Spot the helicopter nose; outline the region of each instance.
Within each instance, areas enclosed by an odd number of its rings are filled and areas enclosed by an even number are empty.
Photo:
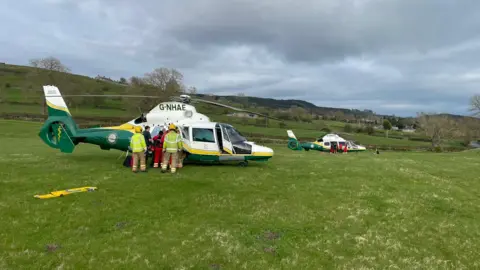
[[[273,153],[273,149],[263,146],[257,145],[253,145],[252,150],[252,154],[255,156],[273,156],[274,152]]]

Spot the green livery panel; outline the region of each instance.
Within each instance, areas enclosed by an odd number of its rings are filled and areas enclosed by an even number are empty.
[[[66,131],[61,124],[52,124],[53,132],[54,132],[56,141],[58,146],[61,151],[61,152],[68,153],[72,153],[75,147],[74,143],[72,141]]]
[[[132,133],[124,130],[119,130],[98,128],[82,129],[78,129],[76,124],[71,117],[65,116],[50,116],[43,125],[38,135],[44,143],[51,147],[66,153],[72,153],[75,146],[79,143],[88,143],[98,145],[104,150],[115,149],[123,151],[127,151],[129,146]]]
[[[304,149],[307,151],[310,150],[324,151],[325,149],[321,146],[317,144],[306,142],[302,143],[298,142],[298,140],[291,138],[290,138],[288,142],[288,148],[292,150],[300,151]]]

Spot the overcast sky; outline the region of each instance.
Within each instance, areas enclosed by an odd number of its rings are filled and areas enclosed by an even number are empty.
[[[30,0],[0,0],[0,61],[16,64],[27,64],[30,58],[56,56],[71,68],[72,72],[91,76],[104,75],[115,79],[141,75],[158,67],[176,68],[185,75],[185,84],[198,87],[200,93],[233,94],[242,93],[253,96],[305,100],[320,106],[371,109],[378,113],[396,114],[400,116],[413,115],[419,111],[468,114],[469,97],[480,92],[480,0],[234,0]]]

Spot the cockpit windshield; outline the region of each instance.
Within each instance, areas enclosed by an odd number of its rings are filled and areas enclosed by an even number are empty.
[[[351,147],[352,148],[357,148],[358,146],[352,141],[347,141],[347,146]]]
[[[229,141],[234,144],[246,141],[246,138],[242,136],[240,132],[238,131],[233,127],[229,125],[222,125],[227,135]]]

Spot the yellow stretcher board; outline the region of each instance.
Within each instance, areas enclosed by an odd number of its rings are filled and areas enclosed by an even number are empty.
[[[44,199],[59,197],[64,197],[62,196],[68,195],[74,193],[84,192],[88,192],[97,190],[97,187],[78,187],[80,188],[75,188],[57,191],[54,191],[48,194],[40,195],[36,195],[34,196],[35,198]]]

